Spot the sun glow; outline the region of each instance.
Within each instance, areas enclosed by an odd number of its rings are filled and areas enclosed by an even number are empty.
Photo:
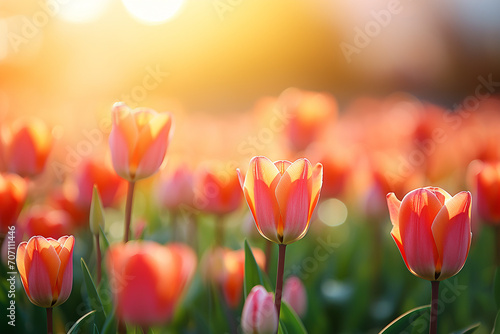
[[[179,11],[184,1],[185,0],[122,0],[123,4],[129,13],[140,22],[147,24],[161,24],[173,18]]]

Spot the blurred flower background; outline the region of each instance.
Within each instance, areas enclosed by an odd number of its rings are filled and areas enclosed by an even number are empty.
[[[440,332],[452,332],[481,321],[477,334],[491,332],[497,311],[493,292],[494,270],[500,262],[500,229],[498,220],[500,141],[500,2],[493,0],[477,2],[470,0],[431,2],[404,0],[375,1],[151,0],[2,0],[0,4],[0,208],[2,235],[15,224],[16,245],[36,234],[57,239],[65,235],[75,235],[74,286],[69,300],[54,311],[55,333],[65,331],[91,309],[78,259],[84,258],[93,274],[96,263],[88,221],[94,183],[98,188],[106,215],[105,232],[112,244],[122,239],[126,184],[113,170],[108,139],[112,126],[111,107],[120,100],[132,108],[145,107],[173,114],[173,132],[165,162],[156,175],[137,183],[132,221],[132,239],[146,239],[161,243],[184,242],[195,251],[198,263],[194,277],[166,328],[171,332],[228,332],[238,328],[243,305],[241,248],[247,238],[259,263],[274,281],[277,248],[272,248],[271,266],[263,254],[268,247],[258,233],[237,180],[236,167],[245,172],[251,158],[263,154],[272,160],[305,158],[324,166],[323,189],[306,238],[288,248],[284,277],[295,276],[304,284],[307,306],[302,305],[300,315],[308,332],[376,333],[396,317],[413,307],[428,304],[428,286],[407,271],[390,235],[391,226],[386,204],[386,194],[393,191],[399,199],[412,189],[429,185],[441,187],[453,195],[463,190],[472,191],[472,246],[465,267],[458,275],[442,283],[442,295],[447,296],[439,321]],[[16,293],[16,328],[1,320],[2,333],[35,333],[34,323],[43,322],[44,312],[30,303],[18,281]],[[8,284],[2,275],[2,308],[8,304]],[[103,286],[103,303],[111,305],[112,296]],[[3,265],[8,265],[7,241],[2,246]],[[215,292],[204,285],[211,280],[222,287]],[[234,315],[234,324],[226,321],[221,308]]]

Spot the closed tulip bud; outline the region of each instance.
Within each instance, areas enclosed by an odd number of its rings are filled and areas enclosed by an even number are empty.
[[[244,179],[238,169],[238,172],[246,201],[252,213],[258,230],[263,237],[278,244],[289,244],[301,239],[308,231],[310,219],[318,201],[322,185],[323,168],[319,163],[314,166],[305,158],[299,159],[292,163],[288,161],[278,161],[274,163],[265,157],[259,156],[252,159],[247,173]]]
[[[298,277],[292,276],[287,279],[284,284],[283,293],[283,300],[287,302],[297,314],[299,317],[303,317],[305,315],[307,308],[307,294],[304,286],[302,282]]]
[[[136,181],[150,176],[157,172],[164,160],[172,132],[172,117],[170,113],[158,113],[152,109],[144,108],[138,108],[133,110],[123,103],[119,102],[114,104],[112,111],[113,126],[109,138],[113,165],[117,174],[128,181]]]
[[[8,227],[15,224],[23,206],[27,196],[27,185],[25,180],[15,174],[0,174],[0,234],[6,234],[8,230]]]
[[[245,334],[272,334],[276,332],[278,327],[278,315],[275,307],[272,293],[267,292],[263,286],[257,285],[252,288],[245,302],[242,313],[241,322],[242,329]]]
[[[39,236],[34,236],[27,242],[20,243],[17,250],[16,262],[23,286],[28,297],[32,303],[38,306],[46,308],[51,308],[59,305],[65,302],[68,298],[72,290],[73,272],[73,249],[75,240],[73,236],[63,236],[57,240],[50,238],[46,238]]]
[[[92,234],[99,234],[99,227],[104,228],[105,219],[104,218],[104,211],[102,203],[100,197],[99,192],[96,186],[94,186],[92,200],[90,210],[89,223]]]
[[[394,193],[387,194],[387,202],[393,227],[391,234],[399,249],[405,263],[410,272],[421,278],[432,281],[440,281],[453,276],[459,272],[465,263],[469,251],[471,240],[471,194],[466,191],[460,192],[453,197],[441,188],[434,187],[418,188],[410,192],[399,202]]]
[[[141,326],[150,326],[164,323],[171,318],[180,299],[190,282],[196,267],[196,255],[188,246],[177,243],[169,244],[165,246],[151,241],[132,241],[111,246],[108,251],[107,266],[116,306],[116,313],[118,317],[128,323]]]
[[[52,147],[53,142],[51,132],[44,122],[38,119],[31,119],[24,121],[19,121],[14,122],[4,137],[4,145],[5,163],[9,172],[15,173],[23,177],[33,177],[38,175],[43,172]]]

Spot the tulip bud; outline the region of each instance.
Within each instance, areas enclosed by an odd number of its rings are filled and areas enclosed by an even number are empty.
[[[278,327],[278,315],[273,299],[273,294],[267,292],[263,286],[259,285],[253,287],[248,296],[243,307],[241,324],[244,334],[272,334],[276,332]]]
[[[105,223],[104,212],[102,204],[98,190],[96,186],[94,185],[91,205],[90,210],[89,223],[92,234],[99,234],[99,226],[103,228]]]
[[[283,300],[287,302],[297,314],[299,317],[303,317],[305,315],[307,308],[307,294],[304,286],[302,282],[298,277],[292,276],[287,279],[284,284],[283,293]]]
[[[75,240],[73,236],[63,236],[57,240],[50,238],[46,238],[39,236],[34,236],[27,242],[20,243],[17,250],[16,262],[23,286],[28,297],[32,303],[38,306],[46,308],[51,308],[59,305],[65,302],[68,298],[72,290],[73,272],[73,249]]]

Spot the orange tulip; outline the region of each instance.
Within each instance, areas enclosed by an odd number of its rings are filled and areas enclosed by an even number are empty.
[[[235,211],[240,207],[242,200],[242,195],[239,183],[237,173],[218,174],[210,170],[206,170],[204,169],[199,172],[197,179],[194,203],[197,208],[205,212],[216,214],[226,214]]]
[[[473,165],[472,162],[470,166],[472,184],[475,192],[476,192],[475,204],[477,209],[477,213],[481,220],[490,224],[500,224],[500,162],[484,162],[475,161]]]
[[[170,319],[182,294],[186,289],[194,273],[196,265],[196,255],[187,245],[175,243],[164,246],[152,241],[140,242],[136,240],[112,246],[108,252],[107,264],[112,290],[117,308],[116,311],[119,318],[129,323],[142,326],[147,326],[164,323]]]
[[[222,290],[226,301],[229,306],[235,309],[239,304],[243,295],[244,274],[245,264],[245,251],[242,249],[233,251],[229,250],[225,252],[223,261],[222,280]],[[262,270],[265,268],[265,256],[263,251],[259,249],[252,249],[253,254],[257,263]]]
[[[453,276],[459,272],[465,263],[471,243],[471,194],[466,191],[460,192],[453,197],[441,188],[434,187],[418,188],[410,192],[399,202],[394,193],[389,193],[386,198],[393,227],[391,234],[399,249],[406,265],[410,272],[419,277],[432,281],[440,281]]]
[[[44,122],[38,119],[32,119],[24,121],[19,120],[13,123],[9,130],[4,137],[4,158],[6,166],[9,172],[15,173],[24,177],[33,177],[43,172],[53,143],[51,132]]]
[[[73,236],[63,236],[57,240],[50,238],[46,238],[39,236],[34,236],[27,242],[23,242],[19,244],[16,257],[17,265],[26,294],[32,303],[38,306],[46,308],[51,308],[59,305],[65,302],[68,298],[72,290],[73,272],[73,250],[75,240]]]
[[[278,161],[274,163],[265,157],[260,156],[252,158],[247,175],[244,179],[238,169],[241,185],[248,205],[253,215],[257,228],[263,237],[278,244],[289,244],[302,238],[308,231],[310,219],[318,201],[322,185],[323,166],[319,163],[313,167],[307,159],[301,158],[292,163],[288,161]]]
[[[14,174],[0,174],[0,234],[4,234],[8,232],[8,227],[15,224],[26,199],[27,193],[27,185],[24,179]]]
[[[130,181],[136,181],[150,176],[157,172],[163,162],[171,136],[172,118],[171,113],[158,113],[151,109],[145,108],[137,108],[133,110],[121,101],[113,105],[112,113],[113,126],[109,138],[109,143],[111,150],[113,165],[117,174],[123,178]]]

